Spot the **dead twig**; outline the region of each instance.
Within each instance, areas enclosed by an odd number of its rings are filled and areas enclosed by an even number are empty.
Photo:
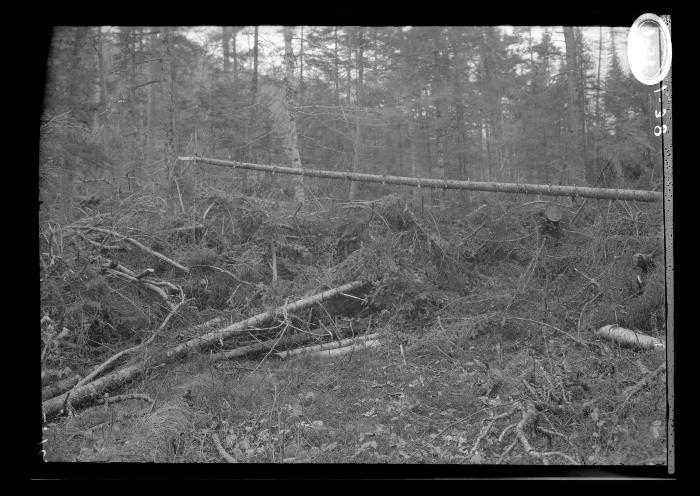
[[[547,457],[554,456],[559,456],[564,458],[574,465],[580,464],[567,454],[560,452],[540,452],[534,449],[530,444],[525,434],[524,429],[538,414],[533,403],[529,403],[526,405],[521,405],[522,417],[515,427],[516,439],[520,441],[527,454],[534,457],[542,459],[545,464],[547,464]]]
[[[479,443],[486,437],[491,430],[497,420],[509,416],[513,413],[514,409],[510,410],[495,416],[488,418],[489,421],[487,425],[483,427],[479,435],[475,441],[470,451],[468,456],[473,456],[478,448]]]
[[[519,320],[545,326],[550,328],[563,334],[567,336],[573,340],[577,343],[582,345],[588,348],[588,344],[581,340],[575,337],[569,333],[560,329],[557,327],[547,323],[530,319],[518,317],[504,317],[505,320]]]
[[[440,437],[443,434],[449,429],[472,418],[478,414],[491,409],[496,408],[500,406],[507,406],[512,404],[516,402],[510,402],[499,405],[489,406],[476,411],[466,417],[453,422],[448,425],[439,432],[436,436],[436,438]],[[510,410],[511,414],[514,410]]]
[[[164,290],[156,285],[139,279],[138,278],[120,270],[108,269],[108,272],[118,277],[128,281],[141,284],[148,288],[160,296],[170,310],[172,311],[175,307]]]
[[[85,229],[89,231],[93,231],[100,232],[104,234],[109,234],[128,242],[145,252],[186,273],[190,273],[190,269],[174,261],[162,254],[146,246],[132,238],[123,235],[116,232],[105,229],[92,226],[75,226],[70,229]]]
[[[623,392],[623,396],[626,403],[636,394],[640,391],[655,378],[662,373],[666,371],[666,361],[654,370],[645,375],[643,378],[633,385],[628,387]]]
[[[352,338],[343,339],[343,340],[330,342],[296,349],[288,351],[275,353],[281,358],[285,358],[296,355],[309,353],[313,353],[321,351],[344,347],[364,341],[373,340],[379,336],[378,332],[374,334],[364,335]]]
[[[589,276],[577,268],[574,267],[574,270],[596,287],[596,289],[600,292],[601,290],[600,283],[595,279]]]
[[[577,337],[580,341],[581,325],[581,320],[587,306],[601,296],[601,293],[597,293],[593,298],[586,302],[582,308],[578,321],[577,328]]]

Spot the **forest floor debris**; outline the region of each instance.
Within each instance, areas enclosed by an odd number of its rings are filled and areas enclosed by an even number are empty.
[[[118,213],[93,212],[71,226],[47,225],[42,229],[42,387],[73,388],[77,382],[94,386],[107,364],[118,372],[141,370],[94,397],[95,405],[77,404],[64,415],[47,417],[46,460],[81,461],[543,464],[663,464],[666,448],[665,356],[657,350],[631,349],[598,339],[594,330],[612,324],[663,339],[665,307],[663,269],[648,263],[642,275],[632,255],[658,250],[661,213],[648,204],[631,220],[624,209],[592,202],[562,212],[566,230],[551,230],[538,203],[496,198],[423,210],[398,195],[346,205],[331,203],[301,209],[253,197],[202,197],[192,230],[165,216],[151,203],[135,200]],[[297,352],[302,346],[339,348],[359,337],[380,344],[325,358]],[[293,305],[339,286],[343,289],[310,305]],[[189,351],[161,364],[156,357],[181,348]],[[269,320],[249,318],[269,313]]]

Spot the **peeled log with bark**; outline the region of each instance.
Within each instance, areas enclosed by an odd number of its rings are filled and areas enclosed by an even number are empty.
[[[210,360],[215,361],[220,361],[238,357],[258,352],[270,350],[284,346],[303,344],[313,339],[313,336],[305,334],[296,334],[289,337],[281,338],[275,338],[260,342],[209,355]]]
[[[331,357],[362,351],[371,348],[379,347],[381,344],[379,340],[374,339],[372,340],[368,340],[342,347],[317,351],[312,353],[312,356],[321,357]]]
[[[332,349],[340,348],[355,344],[361,344],[366,341],[374,340],[379,336],[378,332],[373,334],[370,334],[321,344],[282,352],[278,352],[275,354],[281,358],[303,354],[316,354],[320,352]]]
[[[214,344],[220,340],[240,334],[246,333],[248,328],[260,326],[278,316],[283,315],[285,311],[292,313],[328,299],[342,293],[354,290],[366,284],[361,281],[356,281],[315,295],[298,301],[291,304],[273,309],[227,327],[210,332],[173,348],[166,353],[168,358],[178,357],[182,357],[193,351],[199,350],[209,345]]]
[[[102,377],[88,384],[72,390],[70,398],[71,403],[76,405],[89,398],[99,395],[104,391],[118,386],[134,378],[150,367],[175,361],[184,357],[194,351],[199,351],[218,342],[223,339],[248,332],[248,328],[260,326],[286,312],[295,312],[343,293],[349,292],[363,286],[366,282],[360,281],[355,281],[297,301],[291,304],[273,309],[227,327],[206,334],[174,347],[164,353],[154,356],[149,360],[129,365],[110,374]],[[66,395],[64,394],[43,402],[42,407],[45,416],[51,416],[59,412],[63,407]]]
[[[665,343],[659,339],[649,336],[627,329],[614,325],[607,325],[596,331],[596,335],[602,338],[618,342],[619,344],[645,349],[654,349],[665,350]]]
[[[104,391],[116,387],[129,380],[135,377],[146,368],[146,362],[141,362],[121,369],[109,375],[101,377],[95,381],[74,390],[72,390],[70,400],[72,404],[78,404],[85,399],[99,395]],[[66,393],[59,396],[43,402],[42,407],[43,413],[48,417],[60,412],[65,401]]]

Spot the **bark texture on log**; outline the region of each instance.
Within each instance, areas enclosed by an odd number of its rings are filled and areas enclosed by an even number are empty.
[[[184,357],[194,351],[199,351],[220,341],[225,338],[248,332],[248,328],[262,325],[274,318],[287,312],[295,312],[338,295],[348,292],[363,286],[365,282],[355,281],[297,301],[291,304],[273,309],[232,325],[203,335],[176,346],[160,354],[153,355],[147,360],[128,365],[112,373],[71,391],[70,396],[71,403],[77,404],[91,397],[97,396],[104,391],[121,385],[137,376],[150,367],[175,361]],[[51,416],[59,412],[63,407],[66,394],[58,396],[43,402],[42,408],[45,415]]]
[[[611,189],[574,186],[565,186],[519,183],[488,182],[434,179],[346,172],[311,169],[296,169],[288,167],[229,161],[217,159],[194,157],[180,157],[180,160],[197,162],[220,166],[278,173],[283,174],[292,174],[332,179],[357,181],[418,187],[425,187],[443,189],[450,189],[525,194],[538,194],[554,196],[587,197],[599,199],[622,200],[652,202],[663,201],[663,196],[662,192],[643,190]]]

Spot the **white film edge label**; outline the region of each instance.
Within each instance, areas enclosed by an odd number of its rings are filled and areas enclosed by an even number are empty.
[[[628,36],[627,52],[630,69],[637,80],[646,85],[652,85],[657,84],[665,78],[669,71],[672,57],[672,47],[670,33],[666,25],[661,18],[654,14],[647,13],[637,18],[631,27]]]

